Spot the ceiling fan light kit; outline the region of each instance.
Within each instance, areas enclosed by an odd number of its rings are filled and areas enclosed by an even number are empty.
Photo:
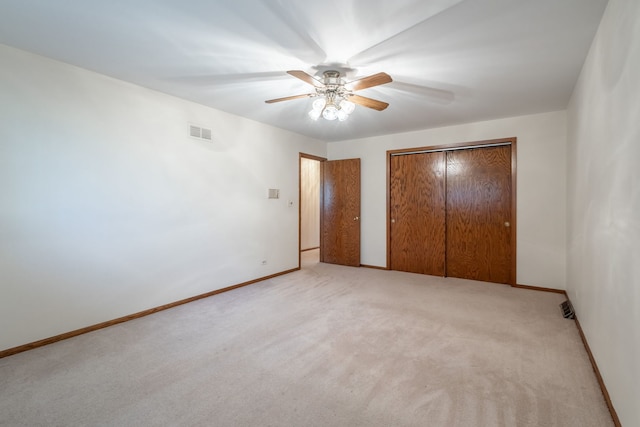
[[[311,119],[318,120],[321,116],[325,119],[331,121],[337,119],[340,121],[346,120],[355,108],[355,104],[349,101],[345,98],[339,97],[332,93],[328,93],[324,95],[319,95],[320,97],[313,102],[312,109],[308,114]]]
[[[268,103],[272,103],[309,97],[318,97],[312,104],[312,109],[308,114],[312,120],[317,120],[321,117],[330,121],[336,120],[345,121],[354,110],[356,104],[381,111],[388,107],[388,103],[357,95],[353,92],[363,89],[388,83],[392,81],[391,77],[385,73],[380,73],[347,83],[340,76],[338,71],[332,70],[324,71],[322,81],[300,70],[291,70],[286,72],[312,86],[316,89],[314,93],[286,97],[264,101]]]

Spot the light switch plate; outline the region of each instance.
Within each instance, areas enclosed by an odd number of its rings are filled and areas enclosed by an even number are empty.
[[[271,199],[279,199],[279,189],[269,189],[268,192],[268,198]]]

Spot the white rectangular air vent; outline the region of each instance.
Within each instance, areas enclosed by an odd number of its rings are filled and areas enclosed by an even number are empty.
[[[210,129],[204,128],[196,125],[190,124],[189,127],[189,136],[200,139],[209,140],[207,141],[212,141],[212,130]]]
[[[200,138],[201,136],[201,128],[197,126],[193,125],[190,125],[190,136],[193,137]]]

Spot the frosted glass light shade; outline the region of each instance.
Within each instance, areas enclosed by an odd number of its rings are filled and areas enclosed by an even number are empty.
[[[309,117],[313,120],[318,120],[322,113],[322,110],[320,109],[315,109],[315,108],[308,112]]]
[[[351,114],[354,110],[355,108],[355,104],[345,99],[340,102],[340,109],[346,113],[347,115]]]
[[[324,107],[325,107],[326,103],[326,99],[324,98],[317,98],[312,104],[312,106],[313,110],[317,110],[317,111],[321,112]]]
[[[337,108],[333,105],[330,105],[326,107],[322,113],[323,117],[327,120],[335,120],[338,116],[338,112]]]

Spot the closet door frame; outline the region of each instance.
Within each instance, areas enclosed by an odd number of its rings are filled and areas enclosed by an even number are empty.
[[[517,236],[517,211],[516,213],[517,201],[516,195],[517,186],[516,147],[517,137],[509,137],[507,138],[437,145],[391,150],[387,150],[387,171],[386,171],[387,183],[387,269],[391,269],[391,162],[391,157],[397,155],[408,155],[426,152],[445,151],[450,151],[471,148],[479,148],[504,145],[510,145],[511,151],[511,216],[510,223],[511,257],[510,286],[516,286],[517,246],[516,248]]]

